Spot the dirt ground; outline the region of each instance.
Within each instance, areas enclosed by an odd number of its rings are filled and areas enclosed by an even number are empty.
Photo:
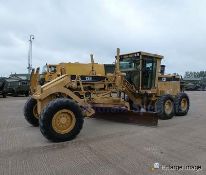
[[[97,119],[85,119],[84,128],[75,140],[69,142],[59,143],[52,143],[46,140],[40,132],[38,127],[31,127],[25,120],[23,114],[23,108],[26,98],[24,97],[9,97],[5,99],[0,98],[0,175],[9,175],[50,174],[71,175],[88,174],[86,175],[99,174],[105,175],[114,174],[120,175],[127,174],[145,175],[160,174],[206,174],[205,167],[206,169],[206,92],[188,92],[191,102],[191,108],[189,114],[183,117],[174,117],[173,119],[165,121],[159,121],[158,127],[152,127],[140,126],[133,124],[126,124]],[[181,166],[185,168],[190,165],[200,165],[202,170],[198,171],[192,170],[162,170],[166,166]],[[160,169],[152,169],[154,163],[160,163]]]

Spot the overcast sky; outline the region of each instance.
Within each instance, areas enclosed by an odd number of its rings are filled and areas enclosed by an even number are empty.
[[[6,76],[11,73],[23,73],[27,72],[28,41],[30,34],[34,34],[35,38],[33,45],[33,67],[42,66],[46,63],[73,62],[90,62],[89,54],[94,53],[95,61],[101,63],[113,63],[117,47],[121,48],[121,53],[140,51],[145,51],[164,55],[165,58],[163,62],[166,66],[167,72],[172,73],[176,72],[182,74],[187,70],[206,70],[206,1],[204,0],[114,0],[83,0],[79,1],[69,0],[12,0],[0,0],[0,76]]]

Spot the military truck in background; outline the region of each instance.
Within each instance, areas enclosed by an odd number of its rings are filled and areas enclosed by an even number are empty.
[[[185,90],[188,91],[198,91],[202,88],[201,87],[199,84],[190,82],[186,84],[185,85]]]
[[[25,80],[14,78],[8,78],[6,79],[7,83],[7,93],[11,95],[16,97],[20,95],[30,96],[29,95],[29,80]]]
[[[30,75],[26,74],[18,74],[14,73],[16,74],[12,74],[7,78],[6,79],[7,82],[7,86],[6,90],[8,95],[16,96],[23,95],[28,96],[29,94],[30,89],[29,88],[29,83]]]
[[[184,78],[185,86],[185,90],[188,91],[202,91],[206,90],[206,84],[204,79],[202,78],[196,78],[190,77],[192,78]]]
[[[5,98],[7,97],[7,82],[5,77],[0,77],[0,95],[4,96],[2,97]]]

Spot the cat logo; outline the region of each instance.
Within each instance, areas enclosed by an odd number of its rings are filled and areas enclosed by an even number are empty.
[[[92,81],[92,77],[85,77],[86,81]]]
[[[164,81],[165,83],[166,79],[165,77],[161,79],[163,80],[161,81]]]

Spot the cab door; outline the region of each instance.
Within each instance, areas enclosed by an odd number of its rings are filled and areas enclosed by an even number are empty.
[[[156,59],[152,58],[154,57],[143,56],[142,63],[142,75],[141,79],[142,77],[141,89],[144,90],[149,90],[153,88],[155,88],[156,72],[157,63]]]

